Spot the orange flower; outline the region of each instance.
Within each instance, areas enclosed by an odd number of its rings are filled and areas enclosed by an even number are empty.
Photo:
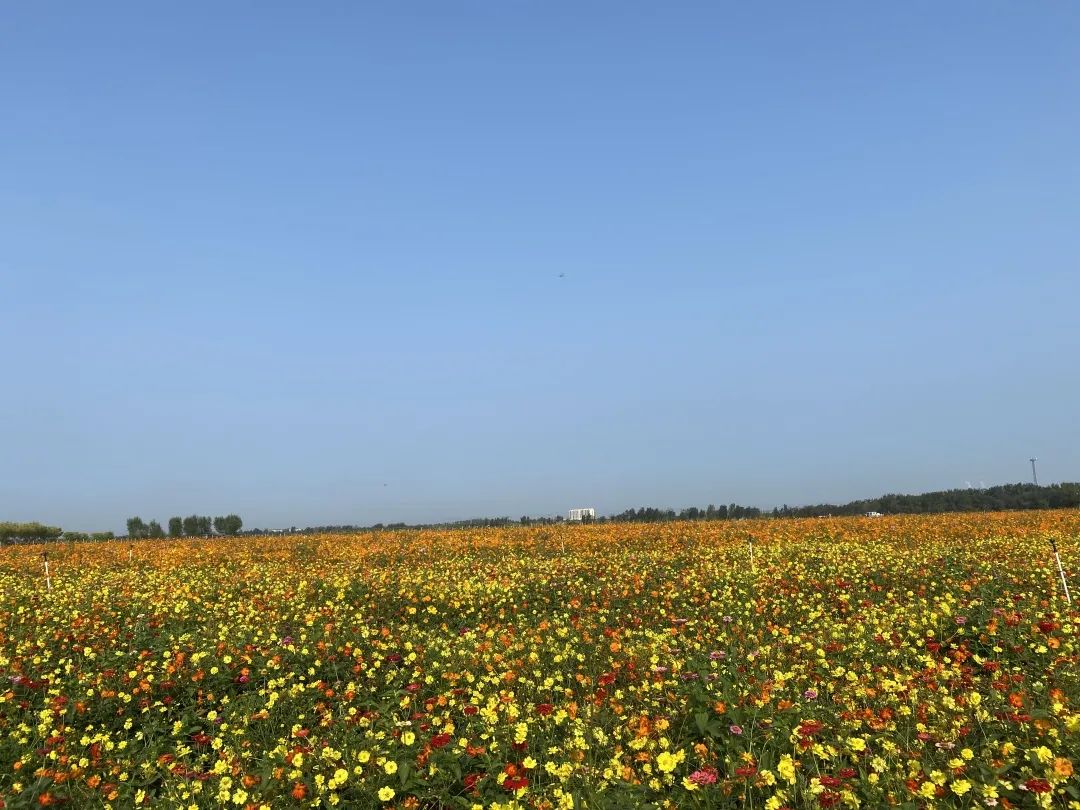
[[[1056,757],[1053,764],[1055,774],[1060,777],[1067,778],[1073,775],[1074,771],[1073,765],[1069,759],[1062,757]]]

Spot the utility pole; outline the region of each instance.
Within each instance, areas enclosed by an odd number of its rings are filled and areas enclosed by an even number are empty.
[[[1030,460],[1032,466],[1033,478],[1035,486],[1038,486],[1038,482],[1036,468],[1037,457],[1031,457]]]

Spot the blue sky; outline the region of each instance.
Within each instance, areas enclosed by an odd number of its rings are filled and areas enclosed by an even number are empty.
[[[1045,481],[1080,479],[1080,331],[1076,317],[1080,286],[1080,8],[1070,3],[783,4],[455,2],[451,3],[7,4],[0,12],[0,325],[6,395],[0,398],[0,519],[36,519],[80,530],[122,529],[125,517],[241,513],[249,527],[549,513],[589,504],[606,513],[637,505],[792,504],[1029,479],[1032,454]]]

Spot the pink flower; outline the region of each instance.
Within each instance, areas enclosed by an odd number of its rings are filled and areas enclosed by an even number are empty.
[[[700,786],[711,785],[717,781],[717,774],[715,769],[707,768],[706,769],[698,770],[692,773],[689,777],[690,781]]]
[[[734,735],[738,736],[743,734],[743,728],[736,724],[732,724],[729,728],[729,732]]]

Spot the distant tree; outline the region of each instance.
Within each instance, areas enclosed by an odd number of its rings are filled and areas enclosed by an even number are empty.
[[[211,517],[207,516],[201,516],[198,518],[199,534],[206,536],[210,535],[212,532],[213,522]]]
[[[237,515],[231,514],[226,516],[216,517],[213,520],[213,528],[220,534],[232,536],[237,534],[241,529],[243,525],[242,519]],[[352,527],[342,527],[346,530],[351,530]]]
[[[524,526],[530,525],[530,520],[528,516],[524,515],[520,517],[520,524]]]
[[[169,518],[168,525],[168,533],[170,537],[177,538],[183,536],[183,519],[177,516]]]
[[[182,519],[182,526],[184,535],[191,537],[197,536],[201,534],[200,528],[201,528],[200,518],[196,515],[190,515]]]
[[[129,537],[135,539],[148,537],[148,527],[139,516],[127,519],[127,533]]]
[[[21,523],[5,522],[0,524],[0,541],[4,542],[13,541],[22,541],[35,542],[59,539],[63,532],[61,528],[48,526],[37,522]]]
[[[147,527],[147,536],[155,539],[164,538],[165,533],[160,523],[156,520],[151,520]]]
[[[99,532],[91,534],[91,539],[95,541],[103,541],[110,540],[114,539],[114,534],[111,530],[106,532]]]

